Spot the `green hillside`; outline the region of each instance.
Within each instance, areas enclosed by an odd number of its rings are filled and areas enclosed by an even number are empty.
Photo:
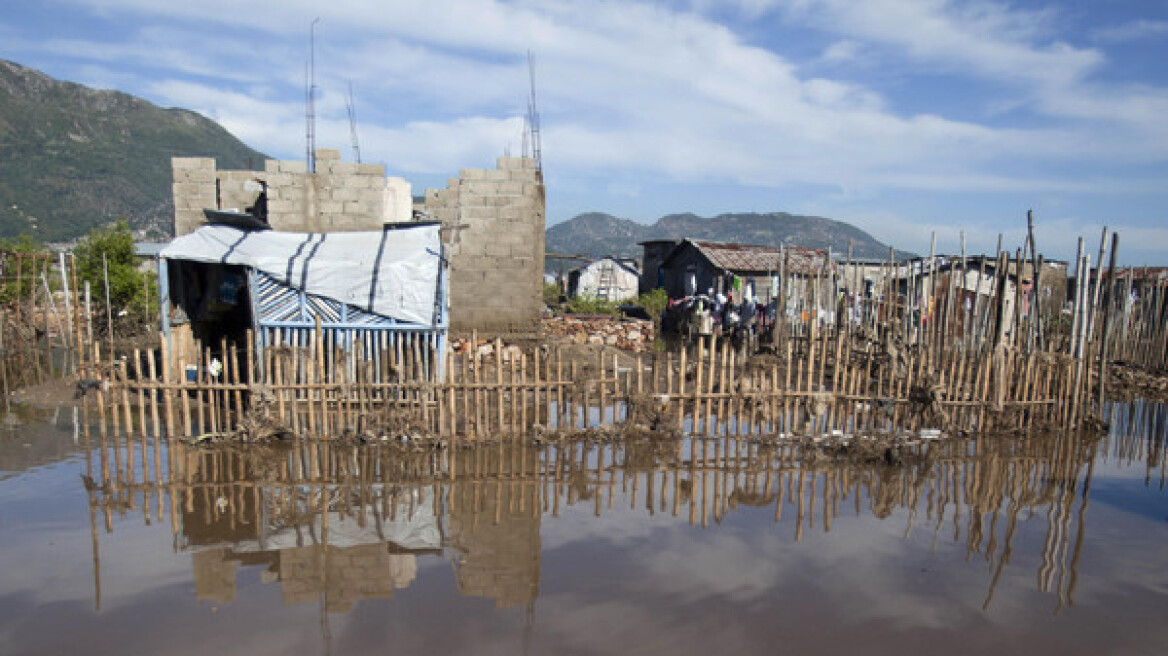
[[[216,157],[220,168],[262,168],[265,156],[243,144],[216,123],[196,113],[181,109],[165,109],[121,92],[91,89],[74,83],[58,81],[17,64],[0,59],[0,237],[29,233],[44,242],[68,240],[86,234],[91,228],[117,218],[126,218],[134,229],[154,238],[164,238],[171,233],[173,216],[170,157],[175,156]]]

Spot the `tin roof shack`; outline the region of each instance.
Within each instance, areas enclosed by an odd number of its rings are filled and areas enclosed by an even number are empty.
[[[665,273],[662,267],[665,259],[681,241],[676,239],[662,239],[637,242],[643,249],[641,268],[642,273],[639,286],[639,293],[646,293],[665,286]]]
[[[207,225],[176,239],[160,253],[159,268],[161,321],[172,364],[199,362],[205,347],[224,359],[222,345],[229,344],[246,351],[249,330],[259,362],[263,362],[264,349],[275,346],[307,347],[314,344],[318,324],[325,348],[344,350],[352,367],[357,358],[372,363],[377,376],[434,380],[441,376],[447,325],[446,266],[437,223],[389,224],[377,232],[303,233],[246,230],[224,225]],[[395,351],[419,354],[416,366],[404,373],[392,355]],[[326,364],[340,367],[331,355]]]
[[[805,280],[820,272],[830,269],[831,265],[826,251],[797,247],[750,245],[685,239],[673,249],[661,264],[663,284],[671,298],[679,298],[708,292],[723,293],[730,290],[751,288],[755,297],[765,304],[778,294],[780,279]]]
[[[574,297],[580,296],[589,297],[610,301],[621,301],[637,297],[640,278],[640,274],[634,262],[626,260],[619,260],[609,256],[589,263],[570,271],[568,275],[568,295]]]

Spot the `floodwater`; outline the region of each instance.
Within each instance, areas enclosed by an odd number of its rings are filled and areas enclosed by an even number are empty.
[[[1165,654],[1168,646],[1168,491],[1165,487],[1166,408],[1137,403],[1112,408],[1111,435],[939,440],[871,459],[799,454],[779,446],[737,439],[519,446],[503,444],[451,451],[396,445],[381,447],[304,446],[288,449],[208,450],[138,441],[116,446],[78,429],[74,410],[13,411],[0,437],[0,654],[346,654],[350,653],[519,654],[889,653],[894,654]]]

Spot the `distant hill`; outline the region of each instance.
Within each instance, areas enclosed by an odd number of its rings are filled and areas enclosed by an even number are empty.
[[[0,59],[0,237],[29,232],[42,241],[66,241],[85,234],[93,227],[123,217],[139,232],[156,239],[169,237],[173,229],[171,156],[216,157],[220,168],[260,168],[267,157],[243,144],[215,122],[187,109],[165,109],[121,92],[94,89],[53,79],[37,71]]]
[[[859,258],[888,258],[888,246],[878,241],[866,232],[846,223],[821,217],[794,215],[783,212],[768,213],[730,213],[708,218],[686,213],[664,216],[651,225],[647,225],[601,213],[585,213],[551,227],[546,230],[546,249],[548,253],[602,257],[606,255],[640,257],[643,249],[636,242],[657,239],[680,239],[685,238],[760,245],[775,245],[782,244],[831,250],[837,253],[847,253],[849,241],[853,244],[853,256]],[[911,255],[897,250],[897,257]]]

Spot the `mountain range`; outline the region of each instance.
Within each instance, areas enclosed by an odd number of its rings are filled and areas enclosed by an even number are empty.
[[[178,108],[161,108],[145,100],[118,91],[94,89],[53,78],[13,62],[0,60],[0,238],[29,233],[41,242],[70,241],[113,219],[126,218],[140,239],[167,240],[173,233],[171,156],[215,157],[219,169],[262,169],[266,156],[241,142],[217,123],[195,112]],[[595,258],[607,255],[639,257],[638,241],[687,238],[764,245],[787,244],[846,252],[851,242],[855,257],[887,258],[889,248],[850,224],[825,218],[784,213],[729,213],[710,218],[687,214],[666,215],[650,225],[597,212],[582,214],[546,229],[547,252]]]
[[[42,242],[66,241],[88,233],[90,229],[116,219],[126,219],[142,238],[169,239],[173,224],[171,156],[216,157],[220,168],[262,168],[265,156],[242,143],[214,121],[187,109],[163,108],[128,94],[61,81],[10,61],[0,60],[0,238],[30,233]]]
[[[580,257],[597,258],[605,256],[641,257],[640,241],[689,238],[701,240],[760,245],[788,245],[822,249],[845,255],[851,243],[853,257],[887,259],[890,248],[862,230],[846,223],[821,217],[772,212],[768,213],[727,213],[712,217],[703,217],[688,213],[663,216],[650,225],[601,213],[585,213],[548,228],[546,234],[546,250],[552,260],[552,254],[572,257],[563,259],[570,262]],[[912,254],[896,251],[897,259]]]

